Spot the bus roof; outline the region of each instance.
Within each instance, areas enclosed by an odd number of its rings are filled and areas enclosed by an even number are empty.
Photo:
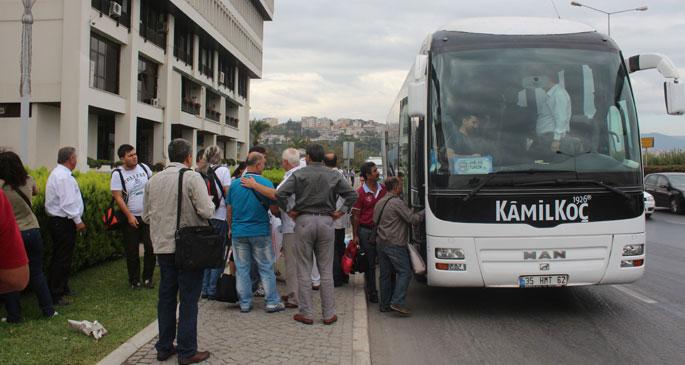
[[[471,18],[459,19],[442,27],[437,31],[456,31],[468,33],[508,35],[540,35],[567,34],[589,32],[596,32],[594,28],[584,24],[567,20],[554,18],[530,17],[483,17],[481,18]]]

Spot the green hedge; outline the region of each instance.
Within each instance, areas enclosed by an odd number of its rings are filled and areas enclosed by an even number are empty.
[[[263,176],[268,179],[276,186],[282,181],[285,173],[286,172],[282,169],[267,169],[262,172],[262,176]]]
[[[670,172],[685,172],[685,165],[679,164],[681,165],[655,165],[647,166],[649,165],[644,166],[644,173],[645,175],[653,173]]]
[[[78,234],[72,264],[72,271],[77,271],[121,255],[123,251],[122,237],[120,231],[105,231],[101,220],[101,216],[110,203],[111,198],[110,185],[110,173],[92,172],[81,173],[77,171],[74,174],[78,183],[84,199],[85,207],[85,213],[82,219],[87,228],[82,234]],[[49,264],[53,245],[51,236],[48,230],[48,218],[44,210],[45,192],[45,186],[50,172],[45,168],[40,168],[29,172],[31,176],[35,179],[40,191],[33,199],[33,205],[34,211],[40,222],[42,237],[45,243],[45,250],[44,261],[47,269]]]

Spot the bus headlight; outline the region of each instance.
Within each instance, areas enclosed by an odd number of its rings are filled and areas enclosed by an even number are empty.
[[[439,259],[464,259],[465,257],[464,252],[462,249],[458,248],[436,248],[435,251],[435,257]]]
[[[625,245],[623,248],[623,256],[635,256],[642,255],[644,252],[644,244],[633,244],[629,245]]]

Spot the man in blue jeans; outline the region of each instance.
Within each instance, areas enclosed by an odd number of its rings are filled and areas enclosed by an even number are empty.
[[[144,199],[143,221],[150,225],[150,234],[152,243],[160,268],[160,276],[158,310],[159,338],[155,346],[158,360],[162,362],[178,352],[178,364],[192,364],[206,360],[211,354],[207,351],[197,351],[197,326],[198,304],[202,285],[203,269],[192,270],[178,269],[175,263],[176,242],[175,237],[178,199],[182,199],[182,209],[180,213],[180,227],[208,225],[208,220],[215,213],[215,207],[207,192],[207,188],[200,174],[191,170],[184,173],[181,197],[178,196],[179,173],[182,168],[189,168],[192,164],[192,148],[189,142],[183,139],[173,139],[169,145],[168,152],[171,163],[162,171],[153,176],[145,186]],[[178,319],[178,334],[176,316],[177,298],[180,303]],[[172,346],[176,337],[177,347]]]
[[[402,316],[408,316],[412,313],[405,305],[407,290],[413,274],[407,246],[409,242],[409,229],[411,225],[416,225],[422,222],[424,218],[424,211],[415,212],[401,199],[402,189],[402,179],[395,177],[390,177],[385,182],[385,186],[388,192],[386,196],[378,201],[373,212],[373,220],[377,227],[377,248],[380,271],[380,304],[379,308],[381,312],[393,311]],[[393,272],[397,273],[394,288],[392,286],[392,281],[391,277]]]
[[[272,214],[278,214],[278,209],[273,201],[252,189],[242,186],[239,179],[235,179],[231,184],[227,198],[228,220],[231,227],[233,251],[237,273],[236,282],[241,312],[246,313],[252,309],[252,289],[250,273],[252,261],[256,262],[261,280],[265,293],[266,311],[270,313],[282,311],[286,308],[281,301],[276,285],[275,273],[273,269],[274,255],[271,238],[271,229],[267,211],[271,210]],[[273,189],[273,184],[261,175],[266,163],[265,156],[257,152],[252,152],[247,156],[245,177],[252,177],[260,184]]]

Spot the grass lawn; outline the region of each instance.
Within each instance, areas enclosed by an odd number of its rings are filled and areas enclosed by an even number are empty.
[[[119,259],[80,272],[70,278],[70,286],[78,295],[70,297],[71,305],[55,307],[60,315],[51,319],[43,318],[37,304],[36,298],[32,291],[22,295],[22,312],[23,322],[19,324],[0,323],[0,364],[94,364],[146,326],[156,318],[157,288],[159,277],[159,268],[155,269],[155,289],[134,290],[129,287],[125,259]],[[109,333],[98,341],[68,327],[67,319],[97,321],[103,324]],[[0,317],[6,317],[4,305],[0,305]]]

